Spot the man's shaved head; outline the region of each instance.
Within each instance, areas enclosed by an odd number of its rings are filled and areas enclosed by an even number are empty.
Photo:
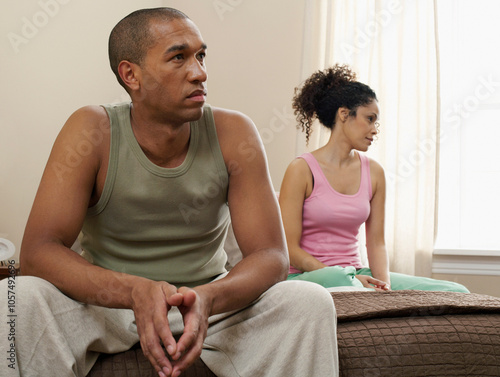
[[[118,72],[118,67],[121,61],[125,60],[140,65],[145,57],[147,51],[156,43],[150,31],[150,23],[153,21],[170,21],[174,19],[188,19],[187,15],[173,8],[163,7],[159,8],[144,9],[133,12],[121,20],[112,30],[109,39],[108,49],[110,64],[111,68],[121,85],[126,89],[126,85],[122,81]]]

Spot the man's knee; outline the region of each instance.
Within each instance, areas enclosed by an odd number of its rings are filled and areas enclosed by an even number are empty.
[[[330,312],[335,314],[335,308],[333,300],[330,293],[323,287],[318,284],[306,281],[297,281],[292,280],[281,282],[275,285],[268,291],[273,301],[278,302],[283,306],[289,306],[291,310],[301,310],[308,313],[315,312],[320,312],[324,314]]]
[[[12,291],[13,296],[15,297],[16,305],[18,308],[26,306],[28,310],[32,306],[37,303],[50,301],[50,298],[56,295],[63,295],[56,287],[46,280],[37,277],[29,276],[18,276],[13,280],[8,281],[5,279],[0,282],[0,290],[7,290]]]

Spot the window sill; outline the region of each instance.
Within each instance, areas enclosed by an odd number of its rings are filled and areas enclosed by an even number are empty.
[[[465,250],[435,249],[433,254],[432,273],[437,274],[472,275],[481,275],[500,276],[500,250]]]

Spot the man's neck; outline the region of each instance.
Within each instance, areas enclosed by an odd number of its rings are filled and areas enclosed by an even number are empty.
[[[173,168],[181,165],[185,158],[189,149],[190,131],[190,127],[189,122],[178,125],[164,123],[143,117],[132,108],[131,111],[131,122],[132,130],[137,141],[147,158],[156,165],[166,168]]]

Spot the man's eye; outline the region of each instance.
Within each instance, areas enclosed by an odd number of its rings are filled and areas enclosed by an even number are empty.
[[[199,53],[198,55],[198,59],[201,61],[205,60],[206,54],[207,53]]]
[[[183,59],[183,55],[181,54],[177,54],[179,55],[175,55],[173,58],[173,60],[181,60]]]

